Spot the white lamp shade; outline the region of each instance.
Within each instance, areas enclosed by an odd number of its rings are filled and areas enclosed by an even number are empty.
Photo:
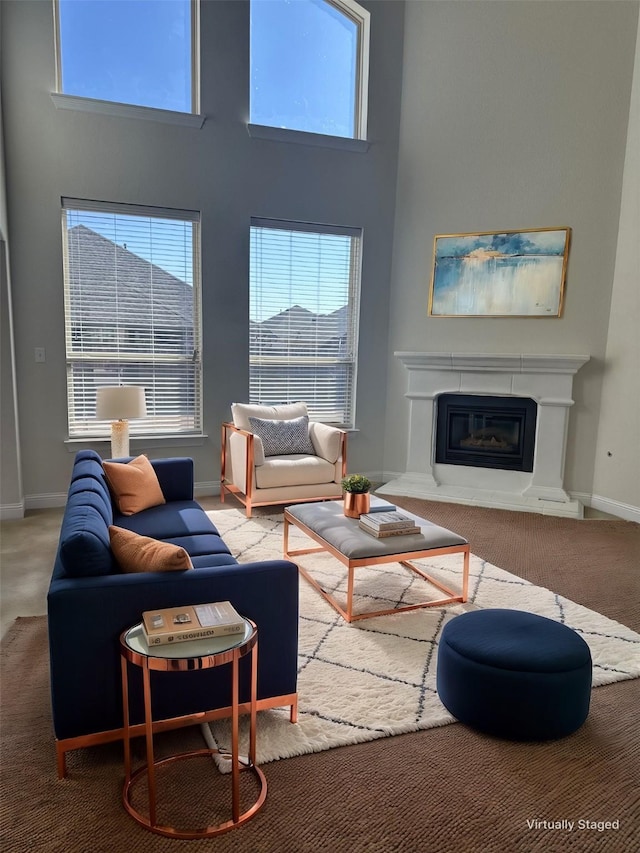
[[[145,388],[138,386],[110,386],[97,388],[97,408],[96,415],[98,420],[106,420],[140,418],[146,417],[146,411]]]

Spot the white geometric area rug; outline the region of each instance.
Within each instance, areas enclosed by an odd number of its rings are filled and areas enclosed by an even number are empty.
[[[443,626],[455,616],[473,610],[498,607],[528,611],[554,619],[576,630],[588,643],[593,658],[593,687],[640,676],[640,635],[622,625],[550,591],[533,585],[471,554],[468,603],[420,610],[346,623],[301,576],[300,585],[298,724],[290,724],[287,708],[259,712],[257,726],[257,764],[456,722],[440,701],[436,689],[437,646]],[[282,513],[259,512],[248,520],[242,510],[233,509],[206,512],[239,562],[278,558],[282,555],[283,535]],[[442,595],[407,569],[395,564],[355,570],[354,613],[427,600],[431,588],[436,598]],[[309,554],[298,557],[320,582],[346,604],[346,569],[328,554]],[[451,588],[457,588],[462,568],[462,555],[447,555],[417,562]],[[202,727],[209,745],[230,750],[230,725],[227,719]],[[290,525],[290,549],[315,545],[300,531]],[[247,753],[247,716],[241,718],[241,753]]]

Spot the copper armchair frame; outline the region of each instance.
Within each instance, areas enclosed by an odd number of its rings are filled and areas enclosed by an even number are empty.
[[[317,495],[305,498],[296,498],[285,501],[277,501],[269,500],[261,501],[254,498],[255,493],[254,470],[255,465],[254,434],[248,431],[235,426],[232,422],[223,422],[221,427],[220,500],[224,503],[227,494],[233,495],[245,508],[246,517],[251,517],[253,507],[264,506],[286,503],[298,503],[336,499],[336,495]],[[245,476],[245,486],[246,490],[243,494],[240,488],[227,480],[226,474],[227,452],[227,441],[230,433],[236,433],[244,437],[246,441]],[[341,459],[341,478],[345,477],[347,464],[346,459],[347,431],[341,430],[339,459]]]

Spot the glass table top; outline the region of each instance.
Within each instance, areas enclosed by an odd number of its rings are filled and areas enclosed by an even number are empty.
[[[138,623],[125,632],[123,640],[129,649],[138,654],[156,658],[171,659],[185,659],[205,657],[217,655],[241,646],[250,638],[254,630],[253,626],[248,620],[243,618],[244,624],[244,632],[240,633],[180,642],[154,645],[150,647],[147,643],[142,624]]]

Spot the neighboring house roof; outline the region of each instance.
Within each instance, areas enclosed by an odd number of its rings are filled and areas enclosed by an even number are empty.
[[[277,338],[313,340],[322,343],[342,336],[346,333],[347,325],[347,306],[344,306],[329,314],[317,314],[297,304],[258,324],[262,333],[266,332]]]
[[[302,354],[310,350],[319,354],[334,355],[340,351],[341,345],[347,334],[348,307],[344,306],[328,314],[317,314],[299,305],[295,305],[259,323],[252,322],[250,328],[253,346],[259,346],[265,354],[283,354],[284,352]]]
[[[77,225],[68,230],[68,261],[73,323],[104,327],[114,326],[114,311],[121,325],[137,328],[151,325],[175,328],[188,327],[193,321],[193,289],[189,284],[156,265],[83,225]],[[261,322],[250,321],[251,344],[271,354],[318,352],[330,355],[338,352],[347,333],[348,306],[344,306],[328,314],[317,314],[297,304]]]
[[[171,326],[193,323],[193,289],[188,283],[83,225],[77,225],[68,230],[68,269],[74,321],[109,325],[113,323],[114,310],[121,317],[131,317],[131,326],[163,325],[163,318]]]

